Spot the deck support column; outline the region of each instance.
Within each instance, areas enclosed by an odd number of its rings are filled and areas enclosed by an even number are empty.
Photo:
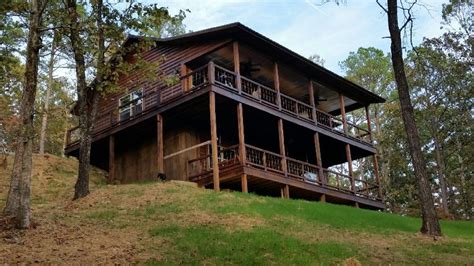
[[[277,62],[274,62],[274,86],[277,93],[277,104],[280,110],[282,109],[281,102],[280,84],[279,79],[279,70]]]
[[[284,133],[283,120],[280,118],[278,121],[279,144],[280,154],[282,157],[282,170],[284,173],[286,177],[287,175],[287,171],[286,152],[285,146]]]
[[[157,114],[157,165],[158,175],[160,175],[164,174],[164,152],[163,131],[163,118],[161,114]]]
[[[353,173],[353,169],[351,153],[350,145],[349,144],[345,144],[346,156],[348,164],[349,175],[351,178],[351,185],[353,193],[356,193],[355,181]]]
[[[190,78],[188,76],[187,78],[183,78],[181,81],[181,84],[182,90],[186,92],[188,89],[189,88],[191,87],[189,83],[192,82]],[[180,73],[181,77],[185,76],[188,72],[187,66],[185,64],[181,64],[180,67]]]
[[[241,91],[241,84],[240,65],[240,60],[239,47],[239,43],[236,41],[234,41],[233,44],[233,55],[234,71],[236,75],[236,86],[239,93],[240,95]]]
[[[216,116],[215,103],[215,94],[212,90],[209,93],[209,98],[210,104],[209,102],[210,112],[210,120],[211,140],[212,160],[213,180],[214,190],[216,191],[220,191],[219,167],[218,159],[217,134]]]
[[[241,177],[241,188],[243,193],[248,193],[248,185],[247,174],[243,173]]]
[[[115,179],[115,137],[114,135],[110,135],[109,138],[109,168],[108,183],[112,183]]]
[[[326,184],[327,183],[325,178],[324,175],[322,163],[322,160],[320,146],[319,134],[320,133],[316,132],[314,134],[314,140],[316,159],[316,164],[318,167],[318,172],[319,180],[322,184]]]
[[[321,203],[325,203],[326,201],[326,195],[324,194],[323,193],[320,197],[320,201]]]
[[[290,185],[286,184],[283,189],[284,191],[284,197],[287,199],[291,198],[290,197],[289,186]]]
[[[317,121],[316,116],[316,105],[314,97],[314,94],[313,83],[311,79],[309,79],[308,89],[309,97],[309,101],[312,108],[312,119],[315,123],[315,125]]]
[[[246,154],[245,141],[244,126],[243,107],[242,103],[238,103],[237,106],[237,114],[238,128],[239,150],[239,159],[242,166],[246,166]],[[242,188],[242,192],[248,192],[247,177],[248,176],[244,173],[243,173],[241,178]]]

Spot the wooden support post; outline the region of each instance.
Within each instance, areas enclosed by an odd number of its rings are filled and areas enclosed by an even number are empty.
[[[163,118],[161,114],[157,114],[157,166],[158,174],[164,174],[164,151],[163,132]]]
[[[319,134],[320,133],[316,132],[314,134],[314,140],[316,159],[316,164],[319,168],[318,170],[319,180],[322,184],[326,184],[327,183],[325,178],[324,175],[322,163],[322,160],[320,147]]]
[[[275,61],[274,63],[274,86],[277,93],[277,104],[280,110],[282,109],[281,104],[281,99],[279,75],[279,70],[278,65]]]
[[[115,137],[114,135],[110,135],[109,138],[109,169],[108,182],[111,183],[115,180]]]
[[[290,197],[289,186],[287,183],[284,188],[284,195],[286,199],[289,199]]]
[[[367,124],[367,127],[369,135],[369,139],[372,144],[373,142],[372,136],[371,123],[369,110],[369,106],[367,105],[366,104],[365,108]]]
[[[189,83],[192,82],[190,78],[188,76],[187,78],[183,78],[181,81],[181,84],[182,90],[186,92],[186,91],[193,85]],[[188,70],[186,65],[185,64],[181,64],[180,67],[180,73],[181,77],[185,76],[186,75]]]
[[[237,113],[238,129],[239,149],[239,158],[242,165],[245,165],[246,159],[246,155],[244,127],[243,107],[242,103],[238,103],[237,108]]]
[[[234,71],[236,74],[236,86],[240,95],[241,92],[241,84],[240,65],[240,60],[239,47],[239,43],[236,41],[234,41],[233,44],[233,55],[234,67]]]
[[[286,153],[284,136],[284,132],[283,121],[280,117],[280,119],[278,119],[278,126],[279,140],[279,144],[280,154],[282,157],[282,169],[285,174],[285,176],[287,176],[287,172]]]
[[[210,61],[208,64],[208,78],[209,84],[214,84],[215,76],[215,65],[213,61]]]
[[[344,133],[347,134],[348,132],[346,116],[345,108],[344,97],[340,92],[339,95],[339,99],[341,114],[343,125]]]
[[[248,187],[247,174],[243,173],[245,174],[242,174],[241,179],[241,188],[243,193],[248,193]]]
[[[280,189],[281,197],[282,199],[286,197],[285,196],[284,188],[282,188]]]
[[[324,194],[323,193],[320,197],[320,202],[325,203],[326,201],[326,195]]]
[[[378,194],[380,199],[383,199],[383,196],[381,184],[380,180],[379,173],[378,163],[377,154],[374,154],[373,157],[373,161],[374,173],[376,180],[376,182],[378,186]]]
[[[316,124],[316,105],[314,97],[314,92],[313,83],[311,79],[309,79],[308,90],[310,104],[312,108],[312,119]]]
[[[359,203],[358,202],[354,202],[354,206],[355,208],[359,208]]]
[[[349,144],[345,144],[346,156],[348,163],[349,176],[351,177],[351,184],[353,193],[355,193],[356,192],[354,175],[353,174],[353,170],[352,161],[350,145]]]
[[[214,189],[216,191],[220,191],[219,167],[218,160],[218,156],[217,129],[216,121],[215,98],[215,93],[212,91],[209,92],[209,96],[210,104],[209,102],[210,112],[210,120],[211,138],[212,160],[213,179]]]

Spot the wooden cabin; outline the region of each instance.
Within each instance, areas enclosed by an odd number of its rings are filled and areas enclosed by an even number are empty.
[[[376,150],[373,144],[369,111],[370,104],[385,102],[382,98],[295,53],[238,22],[170,38],[156,39],[154,47],[141,52],[141,58],[150,62],[159,62],[158,79],[145,78],[141,72],[129,73],[120,78],[121,91],[102,97],[94,129],[91,157],[92,164],[109,172],[109,182],[120,183],[162,178],[195,182],[200,186],[217,190],[226,189],[272,196],[298,198],[347,204],[374,209],[384,209],[377,167]],[[77,127],[69,131],[66,155],[78,156]],[[128,45],[141,41],[140,37],[130,36],[124,44]]]

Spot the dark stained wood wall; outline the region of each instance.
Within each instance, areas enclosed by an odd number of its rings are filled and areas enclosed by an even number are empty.
[[[186,127],[185,125],[182,127],[172,129],[164,132],[164,152],[165,156],[185,149],[201,143],[200,135],[198,131],[191,127]],[[187,164],[188,160],[197,158],[201,156],[202,148],[197,148],[177,155],[165,160],[165,168],[164,168],[167,179],[180,180],[186,180],[187,174]]]
[[[157,178],[158,171],[157,162],[156,126],[152,123],[143,123],[138,127],[130,128],[115,135],[115,179],[122,183],[126,183],[141,180],[148,180]]]
[[[200,55],[212,50],[221,44],[225,44],[229,40],[214,40],[212,41],[181,45],[169,45],[165,43],[160,43],[154,48],[142,54],[143,59],[155,63],[160,62],[160,67],[157,71],[155,80],[145,79],[143,71],[137,71],[128,75],[121,77],[119,81],[119,91],[105,95],[100,99],[98,114],[94,130],[96,132],[102,131],[118,120],[118,110],[119,98],[130,91],[137,89],[142,89],[145,96],[144,109],[149,108],[159,103],[159,92],[166,86],[160,77],[179,73],[180,65]]]

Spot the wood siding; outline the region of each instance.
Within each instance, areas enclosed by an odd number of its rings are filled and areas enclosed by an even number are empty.
[[[105,130],[113,124],[118,122],[118,116],[119,98],[129,92],[138,89],[143,89],[143,94],[145,98],[143,105],[144,111],[159,104],[160,93],[166,86],[160,77],[174,75],[180,71],[181,64],[186,62],[198,56],[213,50],[217,46],[224,44],[229,40],[216,40],[179,46],[175,45],[162,44],[142,54],[143,59],[149,62],[155,63],[159,63],[159,69],[157,71],[155,80],[147,80],[143,71],[136,71],[129,75],[120,77],[119,83],[120,91],[106,95],[100,99],[98,114],[95,124],[94,132],[97,133]]]

